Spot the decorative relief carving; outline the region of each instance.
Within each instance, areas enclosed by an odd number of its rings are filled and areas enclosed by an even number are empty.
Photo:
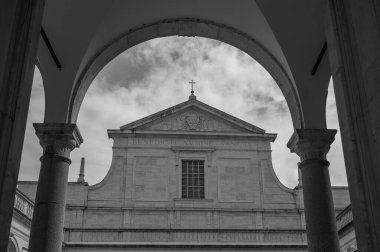
[[[301,162],[307,160],[311,159],[315,159],[326,160],[326,154],[328,153],[331,144],[334,140],[335,135],[337,131],[336,130],[318,129],[297,129],[293,134],[289,141],[287,145],[290,150],[300,156]]]
[[[201,123],[201,117],[197,114],[195,112],[191,112],[184,116],[183,119],[183,128],[186,130],[194,130],[199,129],[197,130],[203,129],[203,125]]]
[[[43,154],[42,158],[53,157],[57,157],[62,159],[66,162],[71,163],[70,157],[70,153],[74,148],[79,147],[83,140],[76,125],[74,124],[50,123],[34,123],[33,125],[36,130],[36,134],[39,138],[40,144],[43,148]]]
[[[158,120],[153,122],[145,127],[143,128],[146,130],[158,130],[195,131],[215,131],[236,132],[240,132],[236,128],[220,121],[216,119],[212,118],[204,113],[200,113],[199,111],[191,110],[186,112],[179,115],[173,115],[164,117]]]
[[[25,216],[29,219],[31,220],[33,216],[34,205],[32,201],[25,196],[23,195],[25,194],[20,193],[19,189],[16,189],[15,200],[14,204],[14,208],[18,210]]]
[[[46,145],[44,148],[43,153],[45,156],[54,156],[52,155],[59,156],[68,158],[70,157],[70,153],[72,150],[73,149],[71,144],[69,143],[59,143],[55,142],[50,145]]]
[[[337,217],[337,227],[338,231],[350,223],[353,222],[353,218],[352,213],[351,206],[350,204],[347,208],[340,212],[338,216]]]

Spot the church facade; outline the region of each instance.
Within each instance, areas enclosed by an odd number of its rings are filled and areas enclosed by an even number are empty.
[[[307,245],[301,183],[294,189],[287,188],[278,180],[272,167],[271,154],[271,144],[276,138],[276,134],[267,133],[262,129],[225,113],[197,100],[192,94],[188,101],[123,126],[116,130],[108,130],[108,136],[114,140],[112,163],[107,175],[100,183],[90,186],[86,182],[69,183],[67,194],[63,251],[118,251],[126,249],[148,251],[153,250],[179,250],[183,251],[198,249],[214,251],[221,249],[227,250],[274,251],[307,251]],[[348,191],[346,187],[332,187],[335,209],[337,213],[349,204]],[[19,188],[34,199],[36,183],[20,182]]]

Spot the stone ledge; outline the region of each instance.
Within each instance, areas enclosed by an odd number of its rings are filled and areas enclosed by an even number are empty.
[[[195,209],[192,207],[185,206],[165,207],[112,207],[96,206],[74,205],[67,204],[65,208],[69,210],[73,209],[88,210],[94,211],[98,210],[102,211],[106,210],[113,211],[161,211],[165,212],[172,211],[189,211],[200,212],[198,211],[205,212],[209,211],[218,212],[229,212],[227,213],[236,212],[246,212],[255,213],[259,212],[264,213],[298,213],[304,209],[298,209],[294,208],[290,209],[265,208],[258,209],[254,209],[251,207],[244,208],[242,207],[238,208],[238,207],[234,208],[212,207],[203,207]]]
[[[174,198],[173,201],[180,202],[214,202],[214,200],[212,199],[190,199],[178,198]]]
[[[247,232],[264,233],[305,233],[307,229],[230,229],[226,228],[216,229],[186,228],[96,228],[98,227],[90,228],[84,228],[80,227],[74,228],[69,228],[65,227],[63,231],[73,232],[71,231],[80,232],[93,232],[97,231],[102,232],[219,232],[217,233],[227,232],[234,233],[238,232],[242,232],[249,233]]]
[[[225,229],[221,230],[217,229],[155,229],[91,229],[74,228],[68,229],[64,229],[64,241],[70,243],[98,243],[131,244],[205,244],[214,245],[237,244],[243,244],[254,245],[263,244],[267,245],[274,244],[301,244],[306,243],[306,230],[282,230],[250,229],[243,229],[237,230]]]
[[[142,243],[138,242],[137,243],[131,242],[126,243],[112,242],[63,242],[63,247],[78,247],[82,248],[86,247],[107,248],[115,247],[120,248],[128,249],[129,248],[216,248],[220,249],[227,248],[264,248],[266,249],[271,248],[277,248],[284,249],[282,248],[293,249],[307,249],[307,243],[296,243],[292,244],[284,243],[259,243],[255,244],[247,243],[210,243],[166,243],[164,242],[160,243],[146,242]]]

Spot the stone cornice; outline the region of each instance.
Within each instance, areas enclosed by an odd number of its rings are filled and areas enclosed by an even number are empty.
[[[344,209],[336,216],[337,226],[338,231],[339,233],[343,231],[347,226],[353,226],[353,218],[352,213],[351,204]]]
[[[295,242],[291,243],[287,242],[282,243],[276,242],[278,243],[243,243],[245,242],[235,243],[231,242],[229,243],[225,242],[215,243],[204,243],[196,242],[192,243],[164,242],[159,243],[159,242],[107,242],[68,242],[64,241],[62,246],[69,248],[102,248],[111,249],[115,248],[119,250],[120,248],[125,249],[129,249],[133,248],[140,249],[145,249],[149,248],[154,249],[176,249],[181,250],[185,248],[190,249],[218,249],[223,250],[227,248],[234,250],[237,249],[274,249],[288,249],[303,250],[307,249],[307,244],[304,242]]]
[[[235,207],[233,208],[213,207],[203,207],[195,208],[191,206],[185,206],[163,207],[109,207],[86,205],[74,205],[66,204],[66,211],[74,210],[78,210],[78,209],[82,210],[99,211],[111,211],[120,212],[125,211],[148,212],[169,212],[173,211],[194,212],[208,212],[233,213],[278,213],[293,213],[297,214],[304,209],[295,208],[297,207],[285,209],[271,208],[262,208],[258,209],[250,208],[239,208]]]
[[[265,133],[261,134],[255,133],[242,133],[220,132],[205,132],[193,131],[195,132],[187,131],[142,131],[118,130],[114,130],[108,129],[107,132],[109,138],[123,138],[140,136],[157,137],[183,136],[195,136],[223,138],[234,138],[238,137],[243,138],[248,138],[263,139],[272,142],[274,142],[278,135],[274,133]]]
[[[178,146],[174,146],[170,148],[175,152],[213,152],[217,149],[214,148],[200,147],[184,147]]]
[[[141,127],[141,126],[174,114],[178,112],[183,111],[189,108],[196,108],[200,110],[223,120],[224,121],[236,126],[247,131],[247,132],[251,132],[261,134],[265,133],[265,130],[233,116],[215,108],[197,100],[189,100],[171,107],[138,120],[125,125],[120,127],[120,130],[124,131],[127,130],[134,130]]]
[[[326,160],[326,155],[330,148],[331,143],[334,141],[337,130],[327,129],[296,129],[289,141],[287,145],[291,152],[295,152],[301,158],[301,162],[306,160],[313,159]]]
[[[299,248],[306,249],[306,230],[302,229],[285,229],[281,230],[265,229],[107,229],[101,228],[97,229],[71,228],[64,228],[65,238],[64,244],[67,246],[80,247],[89,247],[104,248],[119,247],[127,249],[136,248],[161,248],[165,249],[174,248],[204,249],[205,248],[224,249],[228,248],[233,249],[243,248],[260,249],[266,250],[270,248],[284,249],[285,248]],[[108,242],[110,237],[112,237],[112,242]]]

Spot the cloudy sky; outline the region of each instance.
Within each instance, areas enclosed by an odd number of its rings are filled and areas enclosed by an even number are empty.
[[[85,142],[79,148],[73,151],[71,157],[73,162],[70,169],[69,181],[77,180],[81,156],[86,158],[85,179],[91,184],[96,184],[104,178],[110,166],[112,154],[112,140],[108,139],[106,129],[117,129],[123,125],[187,100],[190,92],[189,80],[194,79],[197,83],[195,87],[195,94],[199,100],[266,130],[268,133],[278,133],[277,139],[272,145],[272,155],[274,169],[281,182],[290,187],[296,186],[298,177],[297,172],[298,157],[287,149],[286,144],[293,132],[290,114],[282,93],[270,75],[257,62],[241,51],[226,44],[214,40],[199,38],[170,37],[152,40],[136,46],[119,55],[101,71],[89,89],[82,105],[77,123]],[[39,160],[42,150],[34,133],[32,122],[43,122],[44,104],[44,96],[41,75],[37,69],[35,74],[19,178],[21,180],[37,180],[40,166]],[[338,133],[329,153],[331,181],[333,185],[347,185],[340,137]],[[332,85],[330,84],[326,110],[328,128],[339,129]]]

